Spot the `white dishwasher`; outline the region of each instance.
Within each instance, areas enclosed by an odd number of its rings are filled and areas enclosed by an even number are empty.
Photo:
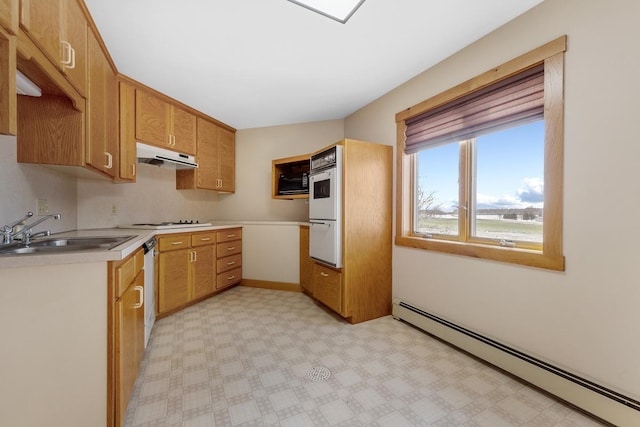
[[[156,255],[157,253],[155,248],[157,241],[155,236],[143,244],[144,254],[144,314],[145,348],[146,348],[150,337],[153,325],[155,321],[155,275]]]

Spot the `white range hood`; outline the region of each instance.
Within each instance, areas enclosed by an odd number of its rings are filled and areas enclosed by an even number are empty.
[[[146,163],[160,166],[171,167],[177,169],[192,169],[198,167],[194,156],[173,151],[153,146],[139,142],[136,143],[137,155],[137,159],[139,163]]]

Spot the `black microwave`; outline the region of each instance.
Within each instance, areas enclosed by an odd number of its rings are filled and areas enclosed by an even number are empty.
[[[303,172],[301,173],[286,173],[280,174],[278,182],[278,195],[285,195],[308,194],[309,192],[308,180],[309,174],[308,172]]]

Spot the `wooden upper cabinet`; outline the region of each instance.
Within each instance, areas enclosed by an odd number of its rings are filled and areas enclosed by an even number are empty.
[[[135,115],[136,119],[135,128],[136,139],[142,142],[193,155],[196,155],[196,116],[146,91],[136,89],[136,96]]]
[[[16,37],[7,33],[0,27],[0,134],[6,134],[15,135],[17,132],[17,106],[16,83],[15,77],[16,71]]]
[[[176,189],[206,189],[224,192],[235,192],[235,134],[231,131],[205,119],[197,118],[197,149],[196,160],[199,166],[197,169],[176,171]]]
[[[89,80],[87,122],[87,133],[86,162],[94,168],[114,178],[118,177],[120,169],[119,164],[118,119],[118,106],[117,99],[118,89],[116,77],[98,41],[93,32],[89,32],[88,42],[89,60]]]
[[[172,134],[174,139],[172,148],[177,151],[195,155],[196,153],[196,117],[192,114],[176,106],[171,106],[172,118]]]
[[[66,65],[63,65],[62,70],[81,95],[86,96],[87,80],[87,60],[88,54],[87,50],[88,36],[88,25],[84,14],[77,0],[65,0],[62,15],[63,19],[61,45],[62,43],[62,60],[70,62]],[[67,51],[70,52],[71,58],[64,59]]]
[[[218,173],[220,181],[220,186],[217,191],[231,192],[235,192],[235,134],[227,129],[220,127],[218,131]]]
[[[53,63],[60,70],[66,75],[73,86],[82,96],[86,96],[86,83],[87,29],[87,21],[77,0],[21,0],[20,25],[33,41]]]
[[[0,0],[0,24],[5,30],[11,34],[17,34],[18,30],[19,20],[19,0]]]
[[[119,111],[120,119],[120,136],[119,140],[120,146],[120,180],[135,180],[137,169],[137,156],[135,130],[135,103],[136,91],[133,86],[123,81],[119,82],[119,99],[120,107]]]

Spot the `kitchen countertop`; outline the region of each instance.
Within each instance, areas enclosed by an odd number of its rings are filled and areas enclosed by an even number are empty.
[[[59,264],[68,264],[115,261],[122,260],[139,248],[152,237],[168,234],[185,233],[243,227],[237,223],[225,223],[224,225],[200,226],[183,228],[158,230],[117,228],[76,230],[57,233],[52,234],[49,238],[54,237],[122,236],[135,236],[129,240],[109,250],[97,250],[70,252],[63,252],[55,254],[36,254],[0,255],[0,268],[31,267]]]

